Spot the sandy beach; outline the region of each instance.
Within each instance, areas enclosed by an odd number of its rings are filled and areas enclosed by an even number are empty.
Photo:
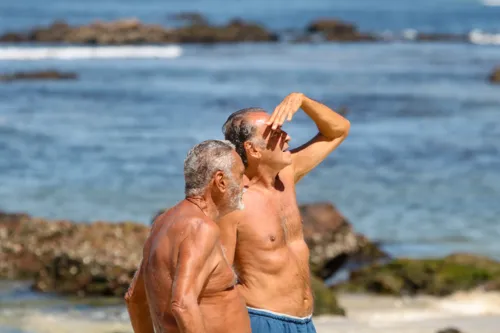
[[[339,295],[339,301],[347,309],[348,317],[319,316],[314,319],[318,333],[340,332],[345,333],[434,333],[445,328],[455,328],[465,333],[471,332],[478,333],[498,333],[498,324],[500,320],[500,293],[494,293],[473,292],[471,293],[458,293],[447,298],[421,297],[407,299],[403,298],[359,295]],[[128,315],[124,308],[119,308],[88,312],[82,312],[75,310],[45,313],[38,309],[29,309],[20,307],[16,309],[0,309],[0,332],[64,333],[82,333],[86,332],[103,333],[133,333],[132,329],[128,321]]]

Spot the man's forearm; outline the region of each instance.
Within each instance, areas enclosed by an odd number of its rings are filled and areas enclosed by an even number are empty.
[[[154,333],[154,330],[149,310],[142,271],[142,259],[139,267],[134,275],[133,279],[125,296],[127,308],[134,333]]]
[[[302,105],[301,107],[304,111],[316,124],[320,133],[324,136],[330,139],[335,139],[343,136],[347,136],[350,126],[349,121],[325,105],[311,99],[304,95]]]
[[[150,315],[148,304],[146,302],[137,304],[138,303],[134,303],[128,302],[127,304],[127,308],[134,333],[154,333],[154,329]]]
[[[176,320],[179,329],[181,333],[205,333],[205,329],[202,316],[201,311],[198,304],[195,301],[194,304],[186,305],[181,305],[175,302],[172,306],[172,313]]]

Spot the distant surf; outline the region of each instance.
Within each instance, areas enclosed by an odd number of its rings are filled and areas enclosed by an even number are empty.
[[[157,58],[165,58],[170,59],[179,57],[182,53],[182,48],[175,45],[167,46],[113,46],[81,47],[77,46],[57,47],[0,47],[0,60],[32,60],[55,59],[67,60],[88,59],[127,59],[148,58],[152,59]]]
[[[481,0],[481,3],[486,6],[500,6],[500,0]]]
[[[472,43],[476,44],[487,45],[500,45],[500,34],[497,34],[485,33],[480,30],[474,30],[469,33],[469,39]],[[498,5],[500,6],[500,1]]]

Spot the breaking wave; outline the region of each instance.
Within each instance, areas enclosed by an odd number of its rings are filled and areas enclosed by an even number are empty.
[[[0,47],[0,60],[32,60],[55,59],[67,60],[84,59],[117,59],[164,58],[169,59],[176,58],[182,55],[182,48],[175,45],[167,46],[115,46],[79,47],[75,46],[63,47]]]

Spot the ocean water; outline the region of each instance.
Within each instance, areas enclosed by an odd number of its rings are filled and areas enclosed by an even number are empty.
[[[146,22],[169,24],[169,15],[183,11],[200,11],[219,24],[235,16],[256,21],[274,30],[300,32],[313,18],[335,17],[355,22],[364,31],[399,34],[412,30],[427,32],[472,33],[477,44],[432,43],[296,44],[251,44],[204,46],[119,47],[107,48],[0,45],[0,72],[51,69],[76,72],[80,77],[76,81],[0,83],[0,210],[25,212],[38,216],[86,222],[96,220],[133,220],[147,224],[158,209],[170,206],[183,197],[182,163],[188,149],[201,140],[221,137],[221,125],[231,112],[247,106],[260,106],[272,110],[288,92],[300,91],[335,108],[346,106],[352,126],[348,140],[298,185],[299,202],[331,201],[363,234],[381,241],[393,255],[434,256],[457,251],[468,251],[500,258],[500,86],[489,85],[486,78],[495,65],[500,65],[500,8],[495,0],[422,0],[417,3],[405,0],[287,1],[187,1],[89,0],[84,2],[56,0],[0,2],[0,31],[24,30],[60,19],[76,24],[135,16]],[[348,318],[315,318],[318,332],[342,331],[362,333],[393,332],[435,332],[440,327],[457,326],[469,332],[496,333],[500,312],[497,295],[467,295],[441,300],[389,300],[346,296],[339,299],[348,310]],[[0,333],[132,332],[125,308],[114,300],[78,300],[31,293],[25,282],[0,282]],[[286,127],[296,145],[316,134],[313,123],[301,112]]]
[[[147,223],[157,210],[170,206],[183,197],[182,163],[187,150],[202,139],[221,138],[221,125],[230,113],[243,107],[259,106],[272,110],[288,92],[300,91],[335,108],[346,106],[353,129],[345,143],[298,185],[299,202],[331,201],[363,233],[386,244],[387,248],[396,255],[440,255],[455,251],[470,251],[500,258],[500,220],[500,87],[488,84],[486,78],[495,65],[500,65],[500,45],[398,42],[393,43],[335,44],[241,44],[237,45],[104,48],[12,46],[0,45],[0,72],[46,69],[77,72],[77,81],[1,83],[0,91],[0,210],[21,211],[42,217],[70,219],[83,222],[97,220],[131,220]],[[99,1],[26,0],[0,3],[0,31],[24,30],[60,19],[75,23],[87,23],[93,20],[139,17],[142,21],[169,24],[169,15],[182,11],[198,11],[205,14],[214,22],[223,22],[234,16],[254,20],[278,31],[299,31],[315,17],[335,17],[355,22],[362,30],[400,34],[409,28],[419,31],[465,33],[477,30],[492,34],[500,34],[500,7],[471,0],[426,0],[418,2],[389,0],[313,1],[243,1],[227,3],[219,0],[201,1]],[[297,146],[315,134],[315,127],[305,115],[300,113],[286,127]]]

